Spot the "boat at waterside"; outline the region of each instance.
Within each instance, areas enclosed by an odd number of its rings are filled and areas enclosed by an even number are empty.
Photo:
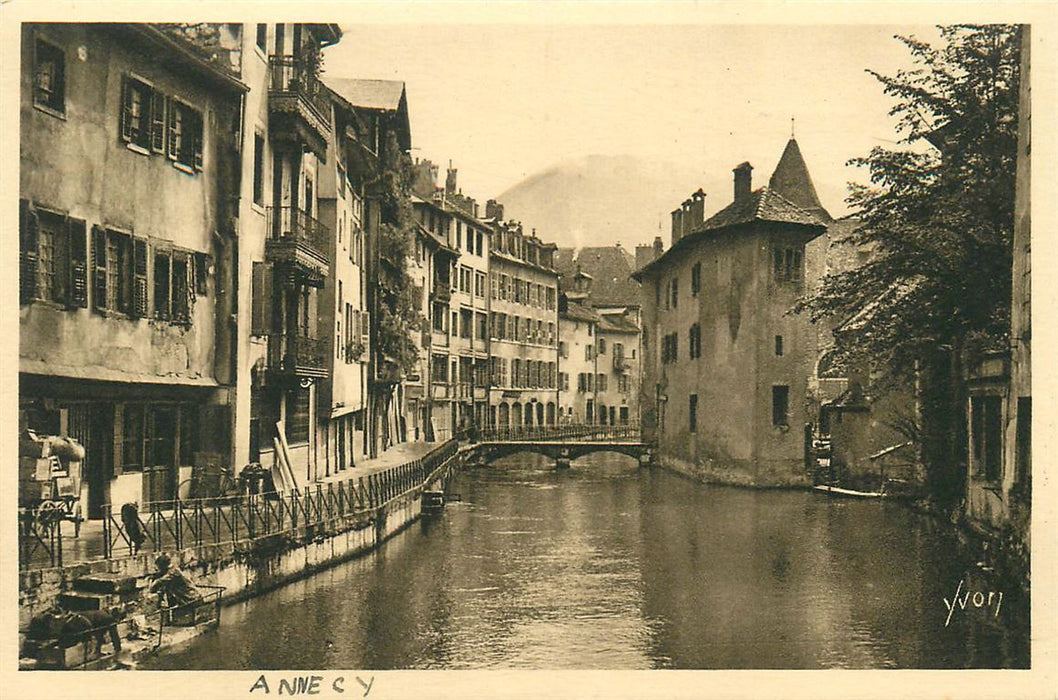
[[[831,496],[840,497],[865,498],[880,498],[884,496],[884,493],[875,491],[869,492],[861,491],[824,484],[816,484],[812,489]]]

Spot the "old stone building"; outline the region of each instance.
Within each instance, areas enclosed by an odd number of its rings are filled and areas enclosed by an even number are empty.
[[[594,423],[596,414],[596,383],[598,374],[597,339],[601,316],[584,303],[591,277],[584,273],[576,273],[571,288],[561,293],[559,303],[559,411],[561,422],[579,424]]]
[[[519,223],[504,221],[502,205],[490,200],[487,204],[486,219],[491,225],[493,245],[489,255],[488,290],[490,309],[488,328],[490,339],[490,381],[488,425],[500,427],[531,425],[554,425],[558,419],[559,397],[558,355],[559,331],[557,274],[554,268],[555,245],[543,241],[533,232],[527,236]]]
[[[557,256],[560,288],[569,299],[597,316],[594,353],[597,357],[595,375],[591,381],[591,412],[577,400],[575,412],[586,420],[603,424],[625,424],[638,422],[641,372],[640,361],[642,350],[640,284],[632,277],[637,261],[618,243],[613,246],[589,247],[578,249],[560,249]],[[582,309],[574,309],[574,315],[583,315]]]
[[[366,349],[366,403],[362,420],[365,457],[375,457],[379,452],[408,439],[406,408],[403,383],[405,378],[395,359],[382,351],[383,339],[380,333],[380,317],[389,312],[394,297],[399,293],[400,268],[407,262],[387,237],[392,227],[398,225],[399,210],[388,199],[382,183],[387,179],[382,174],[399,168],[398,159],[412,147],[406,87],[402,81],[327,78],[327,85],[358,115],[357,139],[361,147],[353,151],[347,165],[350,176],[363,178],[361,227],[363,256],[360,274],[364,280],[360,335],[371,340]],[[360,418],[353,417],[354,431],[360,431]]]
[[[699,190],[672,215],[672,244],[668,250],[634,274],[643,283],[644,378],[640,397],[645,436],[658,439],[660,461],[675,468],[709,478],[750,483],[802,483],[806,480],[804,426],[815,421],[816,410],[808,386],[817,359],[816,333],[807,319],[787,314],[805,285],[805,245],[826,230],[825,216],[811,211],[815,195],[795,141],[791,140],[770,186],[752,189],[752,166],[745,162],[734,169],[734,202],[706,219],[704,191]]]
[[[229,318],[235,311],[235,266],[238,225],[236,174],[240,164],[240,106],[248,86],[238,78],[238,25],[212,25],[207,31],[214,48],[206,53],[176,25],[24,24],[21,32],[19,399],[20,428],[73,436],[87,448],[80,499],[86,516],[100,518],[104,504],[133,502],[147,504],[174,498],[195,467],[230,462],[233,446],[231,431],[236,349]]]
[[[316,427],[320,419],[321,388],[329,376],[328,359],[331,331],[319,323],[324,288],[330,275],[335,232],[321,220],[321,183],[327,178],[328,152],[332,138],[332,107],[329,93],[317,77],[321,49],[341,39],[337,25],[279,24],[257,25],[242,35],[242,76],[251,88],[244,108],[240,250],[239,359],[236,432],[238,448],[233,466],[237,471],[248,462],[273,463],[276,442],[285,442],[291,468],[300,484],[319,478],[326,460]],[[323,412],[330,419],[329,405]]]

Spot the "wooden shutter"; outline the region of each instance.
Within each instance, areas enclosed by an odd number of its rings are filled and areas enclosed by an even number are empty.
[[[92,225],[92,252],[93,280],[92,295],[93,308],[99,311],[107,308],[107,278],[106,249],[107,233],[100,225]]]
[[[269,334],[271,330],[272,310],[272,284],[273,270],[270,263],[262,262],[254,262],[252,273],[252,306],[251,333],[258,336]]]
[[[86,223],[82,220],[68,219],[69,248],[69,286],[68,305],[72,308],[86,308],[88,301],[88,268]]]
[[[190,132],[191,144],[193,151],[193,165],[196,170],[202,170],[203,164],[204,121],[203,113],[191,111],[191,117]]]
[[[194,268],[195,290],[196,294],[202,296],[206,295],[208,289],[207,284],[211,260],[210,256],[201,252],[194,252]]]
[[[53,242],[53,265],[52,300],[61,304],[67,304],[70,297],[70,247],[69,224],[68,218],[49,214],[48,223]]]
[[[130,84],[130,77],[124,76],[122,80],[121,111],[120,122],[121,138],[126,142],[132,142],[132,88]]]
[[[180,105],[174,100],[169,100],[167,118],[167,137],[167,155],[170,160],[177,160],[179,155],[178,151],[176,121],[178,111],[180,111]]]
[[[364,345],[365,349],[368,347],[370,339],[370,312],[364,310],[361,315],[361,343]]]
[[[157,153],[164,153],[166,144],[166,107],[168,100],[160,91],[152,90],[150,94],[149,104],[150,142],[150,149]]]
[[[27,304],[36,298],[39,254],[38,250],[39,220],[32,204],[27,200],[20,200],[20,304]]]
[[[133,239],[133,277],[131,315],[141,318],[147,316],[149,307],[148,296],[148,242],[143,239]]]

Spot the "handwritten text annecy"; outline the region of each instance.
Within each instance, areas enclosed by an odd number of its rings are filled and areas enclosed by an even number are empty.
[[[374,680],[373,675],[366,680],[356,675],[355,680],[359,688],[351,684],[347,684],[344,676],[337,676],[328,684],[324,676],[318,675],[303,675],[279,678],[277,683],[270,683],[265,674],[261,674],[250,688],[249,693],[261,692],[266,695],[272,694],[274,686],[277,695],[315,695],[329,691],[334,693],[343,694],[348,690],[362,690],[364,698],[370,693]]]

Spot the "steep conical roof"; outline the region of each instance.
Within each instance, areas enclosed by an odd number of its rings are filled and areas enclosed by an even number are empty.
[[[833,220],[820,202],[796,140],[792,137],[788,142],[778,164],[769,181],[769,188],[799,207],[820,217],[825,221]]]

